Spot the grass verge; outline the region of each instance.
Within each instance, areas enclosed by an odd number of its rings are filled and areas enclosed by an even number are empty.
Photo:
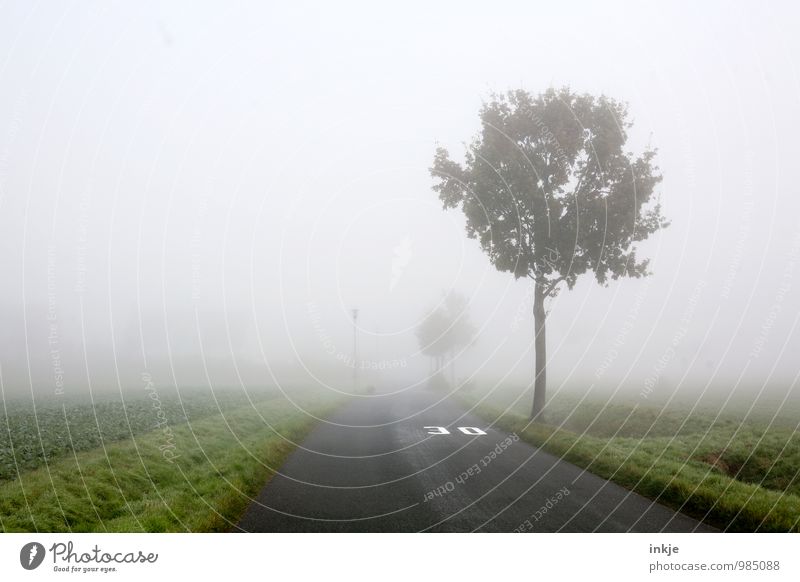
[[[190,388],[179,391],[173,387],[163,386],[150,392],[130,390],[121,394],[102,394],[90,399],[86,396],[37,397],[35,401],[30,398],[0,399],[0,482],[17,478],[18,474],[53,462],[76,451],[92,450],[116,441],[126,440],[152,430],[157,420],[157,411],[167,418],[172,427],[190,420],[194,421],[263,400],[279,398],[281,393],[274,389],[252,389],[245,394],[242,390]]]
[[[173,427],[168,437],[161,429],[60,459],[50,465],[22,473],[18,479],[0,484],[0,529],[7,532],[94,532],[145,532],[226,531],[232,529],[252,498],[315,424],[315,420],[286,401],[272,399]],[[308,396],[297,400],[305,410],[316,416],[325,416],[339,401]],[[170,454],[164,455],[167,437]]]
[[[664,420],[662,430],[654,430],[652,419],[642,423],[642,433],[634,428],[646,416],[652,416],[652,410],[629,411],[621,416],[627,419],[609,423],[606,417],[620,414],[616,407],[604,408],[590,406],[578,411],[578,416],[587,414],[595,420],[588,426],[581,425],[580,432],[564,428],[553,418],[547,419],[554,424],[530,423],[524,415],[514,411],[508,412],[482,403],[472,410],[496,426],[518,434],[524,440],[595,474],[723,530],[743,532],[799,532],[800,528],[799,466],[795,463],[798,453],[798,434],[790,429],[764,430],[754,426],[740,425],[733,429],[729,420],[704,424],[700,418],[685,419],[670,429]],[[610,435],[609,424],[617,428]]]

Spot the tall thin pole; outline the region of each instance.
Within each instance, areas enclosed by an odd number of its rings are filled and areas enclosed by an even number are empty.
[[[358,382],[358,364],[357,341],[357,326],[358,308],[352,309],[353,325],[353,389],[354,393],[357,392]]]
[[[382,381],[381,360],[381,347],[380,342],[381,330],[380,326],[376,326],[374,337],[374,354],[375,372],[371,377],[368,385],[373,386],[376,384],[380,386]]]

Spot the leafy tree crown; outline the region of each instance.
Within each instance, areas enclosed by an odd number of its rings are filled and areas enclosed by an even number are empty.
[[[666,224],[653,191],[662,178],[654,162],[655,150],[649,148],[638,156],[626,151],[627,131],[631,126],[626,105],[604,96],[596,97],[562,88],[533,96],[521,89],[490,97],[480,111],[481,130],[467,150],[464,164],[452,160],[445,148],[437,148],[431,172],[435,181],[434,188],[445,208],[461,208],[466,217],[467,236],[477,239],[497,269],[532,278],[551,294],[563,280],[572,289],[579,275],[591,270],[600,284],[623,276],[640,277],[648,274],[648,260],[637,260],[635,245]]]
[[[448,352],[469,346],[475,339],[476,329],[469,319],[468,310],[469,304],[466,298],[456,292],[450,292],[436,308],[430,311],[417,327],[416,333],[423,354],[433,357],[444,355]]]

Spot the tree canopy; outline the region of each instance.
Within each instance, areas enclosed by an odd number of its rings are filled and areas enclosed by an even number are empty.
[[[468,302],[465,297],[455,292],[448,293],[442,302],[428,313],[418,326],[416,332],[422,353],[430,357],[442,357],[469,345],[474,341],[476,329],[469,319],[468,312]]]
[[[465,214],[467,235],[477,240],[497,270],[512,272],[516,278],[527,277],[535,281],[533,309],[535,336],[536,370],[532,417],[537,418],[544,408],[546,380],[545,300],[558,292],[560,282],[572,289],[580,276],[590,271],[602,286],[619,277],[641,277],[648,274],[648,260],[637,258],[637,243],[668,224],[653,193],[662,178],[655,164],[655,149],[648,148],[638,156],[625,149],[631,124],[626,105],[609,97],[575,93],[568,88],[551,89],[535,96],[521,89],[493,96],[480,109],[481,130],[468,147],[463,164],[451,159],[447,149],[437,148],[431,170],[435,190],[446,209],[458,208]]]
[[[452,160],[446,149],[438,147],[431,170],[437,192],[445,208],[461,208],[467,219],[467,235],[478,240],[496,268],[538,281],[550,295],[562,280],[571,289],[581,274],[591,270],[600,284],[623,276],[640,277],[647,274],[648,260],[638,260],[635,244],[665,225],[659,203],[651,204],[655,188],[662,178],[654,164],[655,150],[649,148],[637,157],[626,150],[627,130],[631,127],[626,105],[609,98],[575,93],[566,88],[549,90],[535,97],[520,89],[492,97],[480,110],[481,131],[468,147],[464,164]]]

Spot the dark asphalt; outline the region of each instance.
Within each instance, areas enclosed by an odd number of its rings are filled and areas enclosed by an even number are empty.
[[[605,480],[519,440],[514,443],[508,433],[485,427],[487,422],[467,412],[451,398],[437,404],[442,395],[421,389],[391,396],[355,398],[318,426],[259,493],[238,524],[241,530],[252,532],[405,532],[428,531],[453,532],[509,532],[519,529],[538,532],[662,532],[715,531],[710,527]],[[458,431],[458,426],[485,428],[484,436],[469,436]],[[444,426],[451,431],[446,435],[430,435],[424,426]]]

